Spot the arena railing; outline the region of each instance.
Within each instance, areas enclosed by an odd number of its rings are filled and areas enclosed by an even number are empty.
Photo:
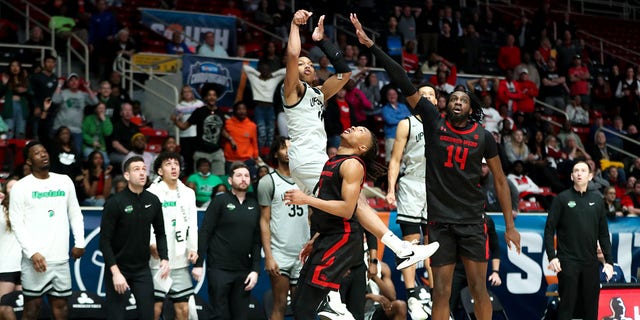
[[[628,142],[635,144],[636,146],[640,146],[640,141],[635,140],[608,128],[603,126],[601,126],[597,129],[603,131],[607,134],[613,135]],[[640,156],[640,155],[636,155],[607,143],[607,147],[612,149],[629,157],[636,158]]]
[[[640,6],[630,4],[626,1],[595,0],[567,0],[567,8],[570,10],[576,7],[581,14],[590,14],[616,16],[626,19],[636,20],[640,15]]]

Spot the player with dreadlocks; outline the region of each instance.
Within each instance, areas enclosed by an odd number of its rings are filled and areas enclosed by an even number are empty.
[[[350,15],[360,43],[369,48],[378,62],[387,72],[392,83],[401,89],[414,113],[423,119],[425,149],[428,153],[426,170],[427,200],[429,206],[428,225],[429,242],[438,241],[443,249],[437,251],[431,258],[434,280],[432,320],[450,319],[449,301],[453,274],[456,261],[459,255],[464,264],[471,293],[475,301],[474,310],[477,319],[487,320],[492,318],[492,308],[485,282],[488,257],[486,222],[484,208],[484,196],[479,184],[483,156],[494,175],[494,182],[505,221],[505,238],[508,248],[513,243],[519,254],[520,248],[520,233],[516,230],[511,210],[509,188],[498,156],[496,144],[492,136],[480,123],[482,116],[481,105],[473,94],[455,90],[447,99],[447,109],[445,115],[440,115],[433,104],[426,99],[421,91],[415,89],[403,68],[378,47],[365,33],[355,14]]]

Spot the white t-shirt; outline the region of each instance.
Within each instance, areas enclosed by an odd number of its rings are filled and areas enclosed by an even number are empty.
[[[21,271],[21,249],[13,231],[7,230],[6,210],[3,205],[0,211],[0,252],[2,256],[0,260],[0,273],[16,272]]]
[[[171,269],[185,268],[189,266],[188,255],[188,251],[198,251],[198,238],[197,211],[195,195],[194,191],[179,181],[177,190],[170,190],[165,182],[160,181],[151,185],[147,190],[157,196],[162,205],[163,211],[163,216],[168,249],[169,265]],[[158,270],[160,261],[159,259],[150,258],[150,267]],[[151,231],[151,244],[155,244],[155,237],[152,226]]]
[[[36,253],[42,254],[47,262],[63,262],[69,260],[69,229],[70,225],[73,232],[75,247],[80,248],[85,248],[84,227],[83,216],[77,199],[74,184],[68,176],[50,172],[48,179],[39,179],[30,174],[16,182],[11,191],[10,199],[10,218],[15,235],[22,249],[23,256],[29,259]]]
[[[197,99],[189,102],[185,101],[180,101],[178,105],[176,106],[175,111],[181,114],[179,121],[186,122],[194,111],[205,104],[201,101]],[[181,137],[196,137],[197,135],[196,126],[193,125],[188,128],[184,130],[180,130],[179,135]]]

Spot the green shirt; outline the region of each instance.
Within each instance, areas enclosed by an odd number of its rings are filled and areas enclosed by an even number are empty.
[[[187,178],[187,182],[193,183],[196,187],[195,191],[196,195],[196,200],[199,205],[206,202],[210,200],[214,188],[219,185],[224,183],[220,177],[216,175],[211,174],[208,176],[204,176],[197,172]]]

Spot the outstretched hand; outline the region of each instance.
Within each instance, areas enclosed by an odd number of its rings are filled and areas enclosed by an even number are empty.
[[[356,14],[355,13],[351,13],[350,15],[350,19],[352,23],[356,30],[356,34],[360,43],[364,45],[369,48],[369,47],[373,46],[374,42],[367,35],[364,31],[362,26],[358,19]]]
[[[314,30],[312,36],[312,40],[316,42],[321,41],[324,37],[324,23],[325,15],[322,15],[319,19],[318,24]]]
[[[305,25],[306,24],[308,19],[312,16],[313,13],[305,10],[299,10],[295,12],[295,13],[292,20],[292,23],[299,26],[301,25]]]

